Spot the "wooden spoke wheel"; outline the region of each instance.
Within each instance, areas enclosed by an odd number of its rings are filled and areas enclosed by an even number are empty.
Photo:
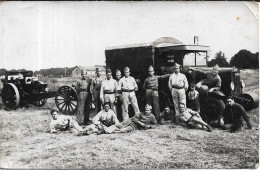
[[[4,106],[5,106],[10,109],[16,109],[19,105],[20,101],[20,97],[19,92],[16,86],[12,83],[9,83],[5,85],[2,90],[2,99]]]
[[[74,88],[73,88],[69,86],[63,86],[58,89],[58,90],[55,97],[55,102],[57,107],[62,113],[67,114],[73,114],[77,111],[78,105],[78,99],[79,99],[77,94]]]

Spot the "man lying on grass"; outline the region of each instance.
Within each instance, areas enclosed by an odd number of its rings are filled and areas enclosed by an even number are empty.
[[[208,124],[204,122],[199,114],[199,113],[187,108],[185,108],[185,104],[184,103],[180,103],[179,105],[180,111],[180,115],[178,116],[180,121],[186,123],[187,126],[192,127],[198,128],[200,129],[204,129],[204,127],[206,127],[208,132],[211,132],[212,130],[212,129]]]
[[[82,132],[84,131],[82,127],[70,116],[62,115],[58,115],[58,110],[54,109],[50,111],[53,119],[50,123],[50,129],[51,129],[50,133],[57,133],[59,131],[73,130],[73,131]]]
[[[130,132],[136,130],[144,130],[152,128],[150,124],[154,124],[157,123],[157,120],[156,120],[154,115],[151,112],[151,107],[150,105],[146,105],[144,113],[138,113],[134,116],[132,118],[128,118],[128,119],[120,123],[121,124],[117,127],[121,128],[114,131],[119,133],[119,132],[123,133]]]
[[[109,102],[105,102],[104,105],[104,109],[99,112],[93,119],[93,124],[90,125],[84,128],[85,132],[83,135],[96,134],[111,133],[117,128],[115,127],[119,125],[119,122],[114,111],[110,109],[110,104]]]

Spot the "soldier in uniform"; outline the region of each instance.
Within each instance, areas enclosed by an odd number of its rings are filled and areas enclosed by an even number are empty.
[[[150,65],[148,69],[149,77],[145,79],[143,86],[143,88],[145,92],[146,103],[154,108],[154,112],[157,122],[160,123],[160,107],[159,102],[158,83],[158,78],[163,78],[169,76],[169,74],[162,76],[155,76],[154,73],[154,68],[151,66]]]
[[[135,114],[140,113],[139,107],[138,106],[137,99],[135,93],[138,89],[137,83],[136,82],[134,78],[130,76],[130,70],[127,66],[126,68],[125,66],[124,71],[125,76],[120,79],[120,85],[122,92],[122,101],[123,105],[122,109],[123,109],[122,113],[123,117],[123,121],[124,121],[129,118],[128,107],[129,107],[129,103],[131,103],[134,110]]]
[[[168,86],[171,91],[172,96],[175,109],[175,115],[177,124],[179,121],[180,110],[179,109],[179,104],[182,103],[186,105],[186,96],[185,92],[187,91],[188,87],[188,82],[186,77],[184,74],[180,73],[180,65],[176,63],[175,62],[174,69],[174,73],[170,76],[168,84]]]
[[[115,102],[116,106],[116,111],[117,117],[120,122],[123,120],[122,115],[122,91],[120,85],[121,74],[120,70],[116,70],[116,86],[117,84],[116,91],[116,98]]]
[[[84,123],[82,122],[89,119],[88,115],[86,103],[87,97],[87,90],[88,84],[86,78],[86,70],[83,69],[81,72],[82,79],[81,77],[81,79],[77,81],[76,86],[76,90],[79,97],[79,105],[77,113],[77,118],[79,123]]]
[[[102,82],[100,92],[100,99],[102,103],[103,106],[104,102],[109,102],[111,109],[116,113],[115,105],[116,91],[117,82],[112,77],[112,73],[111,69],[107,69],[106,74],[106,79]]]
[[[100,67],[97,67],[96,70],[96,77],[91,80],[90,91],[91,96],[92,100],[92,101],[95,105],[95,114],[97,114],[101,109],[100,90],[101,86],[101,85],[103,81],[103,78],[101,78],[101,71],[102,71]]]
[[[217,65],[216,64],[213,68],[212,72],[213,73],[207,74],[206,79],[203,80],[196,84],[196,87],[200,90],[202,90],[202,92],[209,91],[209,92],[216,91],[220,90],[221,86],[221,79],[219,75],[218,76],[219,66]]]

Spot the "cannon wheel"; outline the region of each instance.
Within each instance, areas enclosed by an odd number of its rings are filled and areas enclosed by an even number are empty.
[[[2,90],[2,99],[3,103],[7,108],[12,109],[16,109],[19,105],[20,101],[20,97],[19,92],[16,86],[12,83],[9,83],[5,85]]]
[[[70,86],[61,86],[56,93],[55,100],[56,105],[57,107],[62,113],[67,114],[73,114],[77,111],[78,105],[78,99],[79,99],[77,94],[75,90],[75,89]]]
[[[39,99],[41,100],[37,100],[32,103],[34,106],[41,107],[45,105],[47,101],[47,99]],[[40,84],[43,84],[43,82],[39,81]],[[45,92],[47,91],[42,91]]]

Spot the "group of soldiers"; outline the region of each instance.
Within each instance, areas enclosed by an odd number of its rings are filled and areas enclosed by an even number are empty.
[[[90,90],[91,98],[90,108],[92,108],[97,114],[92,120],[93,123],[87,126],[83,129],[75,120],[68,116],[60,115],[60,120],[57,116],[58,111],[54,110],[50,111],[54,119],[51,123],[51,132],[56,132],[56,130],[65,130],[68,128],[74,128],[83,135],[119,132],[127,132],[139,129],[147,129],[152,128],[150,124],[161,123],[162,120],[170,120],[178,124],[185,124],[185,125],[206,130],[210,132],[213,130],[210,125],[203,121],[200,115],[199,92],[210,92],[221,89],[221,79],[218,73],[219,68],[217,65],[213,67],[212,73],[208,74],[206,78],[195,85],[193,82],[190,86],[190,91],[187,92],[189,85],[186,76],[180,72],[180,65],[176,63],[173,67],[174,72],[170,75],[158,76],[154,75],[154,69],[151,65],[148,69],[149,77],[145,79],[143,86],[145,93],[146,103],[145,108],[145,112],[140,112],[135,92],[139,90],[136,81],[130,74],[130,69],[127,67],[124,68],[124,77],[121,78],[121,73],[118,69],[116,72],[116,79],[112,79],[112,71],[107,68],[105,80],[101,76],[101,68],[96,68],[96,77],[91,80]],[[249,119],[243,107],[239,104],[235,103],[233,97],[228,97],[227,102],[227,106],[222,115],[218,121],[219,125],[224,129],[231,129],[231,131],[238,131],[242,126],[242,118],[244,118],[249,128],[252,127],[249,121]],[[160,113],[159,97],[158,86],[159,88],[158,78],[169,76],[168,86],[171,92],[173,102],[175,111],[172,111],[169,106],[165,107],[164,111]],[[79,112],[83,114],[86,113],[87,89],[86,74],[83,70],[82,75],[82,80],[77,83],[76,87],[80,99]],[[134,110],[135,115],[130,118],[128,109],[130,103]],[[186,93],[187,95],[188,103],[186,101]],[[153,108],[154,113],[151,112]],[[85,120],[88,120],[88,116]]]

